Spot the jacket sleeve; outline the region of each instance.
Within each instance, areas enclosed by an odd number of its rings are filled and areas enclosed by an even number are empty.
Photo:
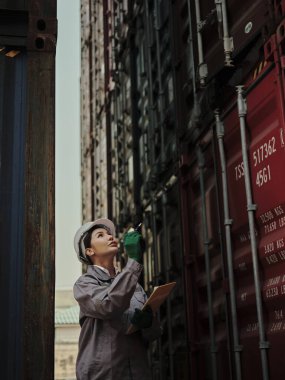
[[[139,276],[142,270],[142,265],[129,258],[126,266],[122,272],[116,276],[111,285],[105,286],[99,285],[94,278],[85,276],[80,277],[75,284],[73,289],[75,298],[79,304],[84,315],[89,317],[103,319],[111,319],[122,314],[129,306],[131,298],[136,288]]]

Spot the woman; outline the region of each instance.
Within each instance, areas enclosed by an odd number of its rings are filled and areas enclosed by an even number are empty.
[[[121,273],[117,272],[114,266],[114,258],[118,250],[114,224],[109,219],[99,219],[83,225],[77,232],[74,239],[74,246],[80,261],[88,264],[87,273],[81,276],[74,285],[74,296],[80,307],[80,319],[81,331],[79,341],[79,349],[76,366],[77,380],[128,380],[132,379],[151,380],[147,357],[147,340],[153,340],[161,334],[160,326],[152,316],[152,312],[140,310],[146,301],[147,296],[138,282],[143,266],[139,263],[139,246],[135,237],[136,232],[127,234],[124,240],[126,252],[129,256],[127,264]],[[131,321],[139,330],[132,334],[126,334]]]

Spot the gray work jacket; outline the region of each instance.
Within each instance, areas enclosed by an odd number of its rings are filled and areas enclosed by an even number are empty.
[[[151,376],[147,358],[147,345],[146,340],[152,340],[158,337],[161,333],[159,325],[155,320],[152,327],[127,335],[125,335],[136,307],[141,309],[147,298],[142,288],[138,283],[138,279],[143,267],[133,259],[128,259],[128,263],[121,273],[112,278],[98,267],[88,266],[87,273],[81,276],[74,285],[74,296],[80,307],[80,319],[81,331],[79,339],[79,349],[76,366],[77,380],[150,380]]]

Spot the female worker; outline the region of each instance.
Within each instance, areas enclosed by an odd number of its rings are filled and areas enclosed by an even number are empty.
[[[147,357],[147,340],[152,340],[158,337],[161,332],[159,325],[153,317],[151,310],[140,311],[147,298],[142,288],[138,283],[138,279],[142,270],[142,266],[139,262],[140,248],[137,232],[125,234],[124,244],[128,259],[127,264],[121,273],[117,273],[114,267],[114,258],[118,250],[114,224],[109,219],[99,219],[83,225],[77,232],[74,239],[74,246],[80,261],[88,264],[87,273],[81,276],[74,285],[74,296],[80,307],[80,319],[81,331],[79,339],[79,349],[76,366],[77,380],[151,380]],[[138,330],[131,334],[126,334],[131,322]]]

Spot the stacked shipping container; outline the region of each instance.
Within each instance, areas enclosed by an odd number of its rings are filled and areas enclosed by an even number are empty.
[[[150,348],[154,379],[248,379],[252,378],[277,380],[284,377],[283,359],[284,311],[282,306],[284,290],[284,212],[282,163],[284,148],[284,1],[257,0],[248,4],[230,0],[171,1],[146,0],[142,1],[82,1],[82,113],[82,166],[84,182],[83,201],[85,208],[83,220],[108,216],[114,220],[121,234],[131,224],[143,221],[146,248],[144,256],[144,286],[148,292],[157,284],[176,280],[178,284],[172,297],[161,310],[160,317],[165,329],[163,337]]]
[[[56,1],[32,0],[0,0],[0,238],[1,244],[0,267],[0,284],[2,313],[0,318],[1,342],[0,354],[1,362],[1,379],[51,379],[54,375],[54,286],[55,279],[54,262],[54,161],[55,59],[57,27],[56,12]]]

